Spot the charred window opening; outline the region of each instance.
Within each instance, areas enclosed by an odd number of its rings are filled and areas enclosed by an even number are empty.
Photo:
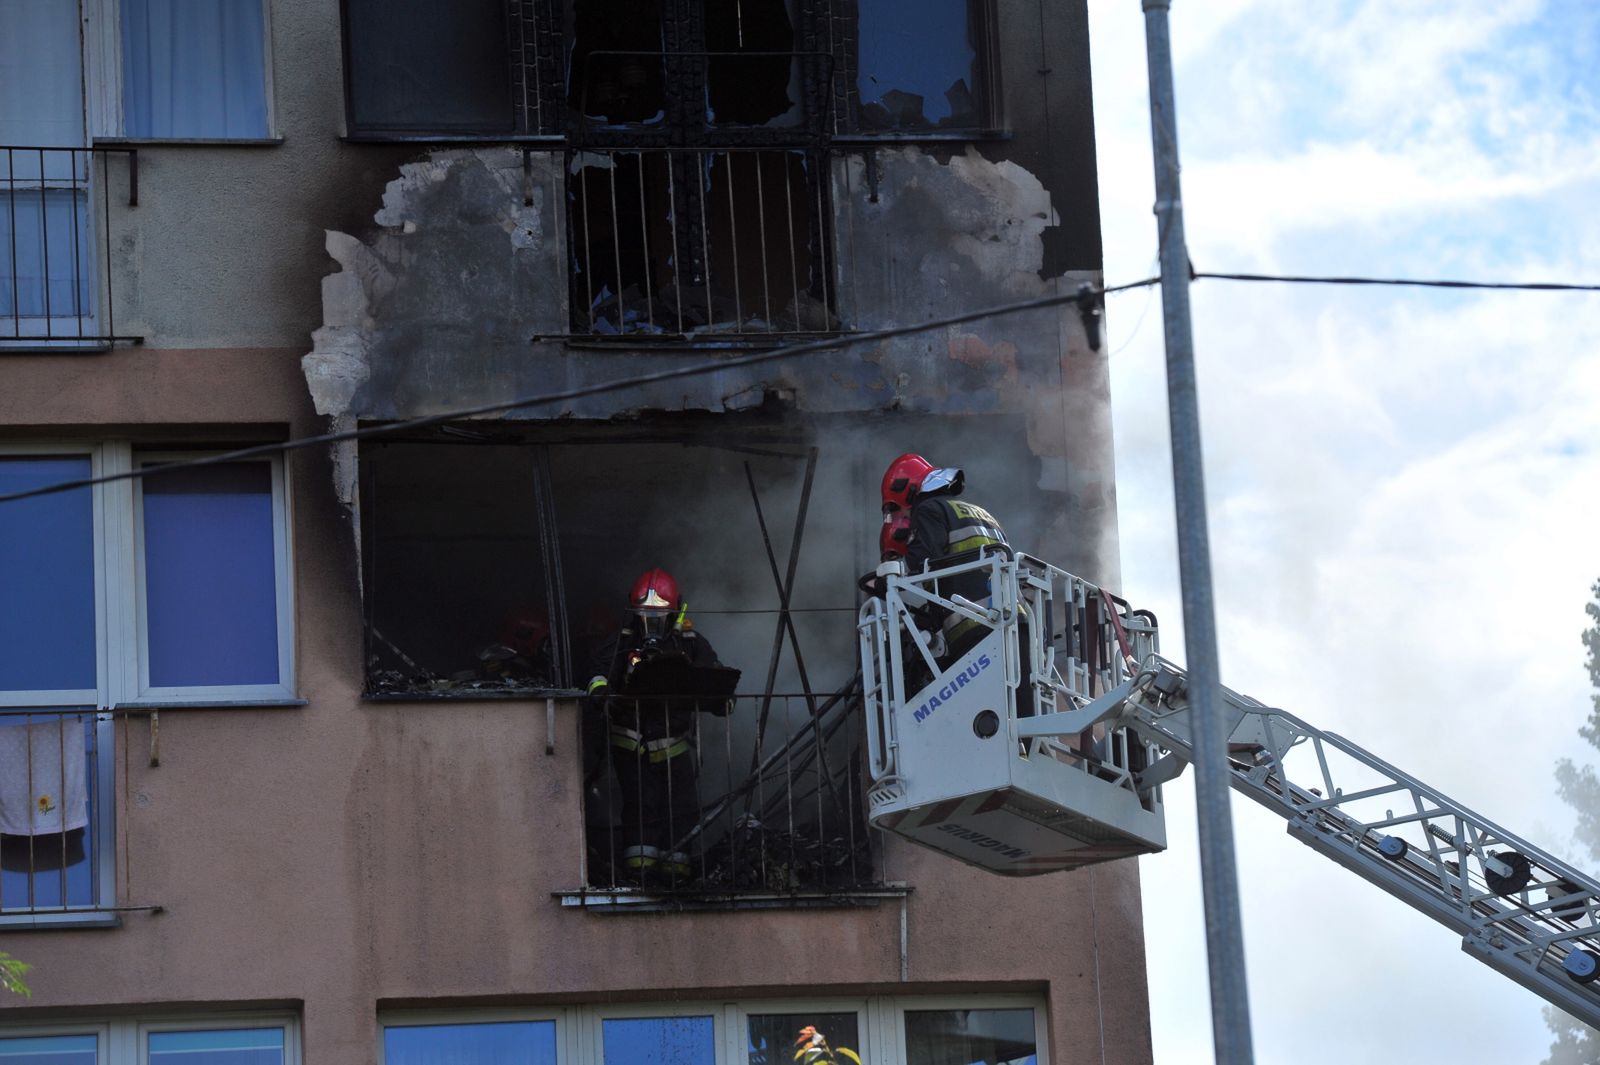
[[[459,0],[445,5],[432,0],[344,0],[347,111],[350,131],[354,137],[426,137],[444,135],[540,136],[560,133],[563,75],[561,14],[557,0]]]
[[[840,17],[834,20],[834,50],[838,60],[846,114],[861,133],[905,133],[976,130],[996,126],[993,4],[972,0],[844,0]]]
[[[739,337],[837,330],[829,262],[826,136],[832,57],[821,48],[816,0],[577,0],[574,7],[568,131],[576,147],[568,158],[571,330],[576,335],[678,338],[708,334]]]
[[[524,445],[385,443],[365,447],[362,453],[363,575],[368,695],[468,696],[570,689],[570,672],[546,453]]]
[[[828,466],[796,441],[710,429],[560,430],[454,426],[433,439],[365,444],[361,455],[363,555],[369,695],[381,698],[497,698],[587,689],[581,757],[587,846],[585,885],[597,889],[639,888],[701,895],[863,887],[879,879],[864,818],[853,590],[859,552],[838,549],[840,535],[862,540],[853,518],[812,502],[843,494],[855,475],[853,453]],[[721,678],[738,684],[711,697],[650,687],[616,651],[627,632],[645,632],[629,601],[637,577],[657,568],[671,574],[677,589],[662,647],[691,638]],[[640,862],[643,847],[659,861]],[[590,688],[596,674],[610,685]]]
[[[570,228],[573,253],[573,331],[584,334],[678,336],[699,333],[750,335],[833,331],[837,326],[825,238],[828,213],[819,151],[731,150],[597,150],[571,153],[569,169]]]

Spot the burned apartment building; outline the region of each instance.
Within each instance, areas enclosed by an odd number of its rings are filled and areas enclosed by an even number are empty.
[[[903,451],[957,466],[1020,546],[1114,587],[1117,559],[1106,362],[1090,317],[1071,304],[757,362],[747,356],[1076,290],[1101,278],[1085,0],[5,0],[0,28],[0,495],[91,479],[98,483],[0,504],[0,949],[31,963],[32,997],[0,997],[0,1061],[8,1063],[766,1063],[791,1060],[806,1028],[826,1038],[806,1060],[892,1065],[1150,1060],[1138,870],[1133,860],[1026,880],[1001,880],[874,832],[866,823],[854,614],[879,548],[878,476]],[[584,695],[637,575],[658,566],[677,578],[689,624],[740,677],[731,697],[699,698],[669,834],[685,868],[646,878],[620,858],[632,835],[606,700]],[[280,452],[267,444],[378,428],[383,432]]]

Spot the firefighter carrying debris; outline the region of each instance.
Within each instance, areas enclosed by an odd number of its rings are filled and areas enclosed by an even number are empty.
[[[599,649],[588,689],[592,711],[605,714],[609,751],[621,795],[618,870],[643,884],[660,886],[687,879],[691,873],[689,856],[675,846],[699,821],[695,737],[696,711],[727,715],[739,671],[722,666],[708,640],[694,630],[674,577],[655,567],[640,576],[629,593],[630,622]]]

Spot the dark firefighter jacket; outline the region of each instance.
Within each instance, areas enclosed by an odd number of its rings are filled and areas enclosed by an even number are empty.
[[[976,503],[954,498],[942,491],[918,497],[911,512],[912,536],[906,557],[908,574],[916,574],[922,571],[926,562],[979,549],[991,545],[1008,543],[1002,525],[985,509]],[[942,581],[939,593],[947,598],[956,593],[979,604],[989,598],[988,576],[981,570]],[[976,624],[953,615],[954,623],[947,618],[946,630],[965,629]]]
[[[695,711],[725,713],[725,701],[713,706],[701,700],[629,694],[629,677],[635,663],[654,655],[682,655],[690,665],[708,667],[721,665],[709,641],[696,631],[672,632],[650,641],[630,626],[602,645],[594,660],[589,689],[593,707],[605,709],[613,745],[627,746],[629,738],[656,752],[660,741],[682,739],[691,733]],[[659,747],[665,758],[680,752],[673,748]]]

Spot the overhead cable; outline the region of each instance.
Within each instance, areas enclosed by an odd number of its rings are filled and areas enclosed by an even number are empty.
[[[1422,287],[1481,290],[1564,291],[1600,291],[1600,284],[1559,283],[1555,282],[1483,282],[1479,281],[1348,276],[1279,275],[1248,273],[1191,272],[1191,279],[1210,279],[1255,282],[1269,282],[1310,284]]]
[[[300,449],[401,433],[459,420],[515,410],[792,358],[800,355],[900,337],[996,317],[1080,303],[1082,290],[991,307],[901,326],[835,336],[727,358],[712,359],[630,377],[453,410],[379,425],[297,438],[101,476],[67,481],[0,495],[2,503],[181,470],[279,454]],[[1160,278],[1152,277],[1120,285],[1090,288],[1092,294],[1105,295],[1158,284]]]

